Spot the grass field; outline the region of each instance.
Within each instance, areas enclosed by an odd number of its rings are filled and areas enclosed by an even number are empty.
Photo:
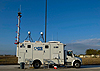
[[[0,56],[0,65],[5,64],[18,64],[17,61],[18,63],[18,58],[14,56]],[[100,58],[82,58],[82,63],[83,65],[87,65],[100,64]]]
[[[85,65],[91,65],[96,64],[100,64],[100,58],[82,58],[82,64]]]
[[[18,64],[17,61],[18,63],[18,58],[14,56],[0,56],[0,65],[3,64]]]

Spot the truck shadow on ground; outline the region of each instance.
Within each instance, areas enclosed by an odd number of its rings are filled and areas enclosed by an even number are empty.
[[[100,65],[83,65],[79,68],[75,68],[75,69],[88,68],[96,68],[100,67]],[[67,69],[73,68],[75,67],[69,66],[65,67],[67,66],[59,66],[56,68],[60,69],[64,69],[69,68]],[[49,66],[44,66],[46,67],[41,67],[38,69],[48,69],[48,67]],[[34,67],[29,67],[31,68],[24,68],[27,69],[34,69]],[[51,69],[55,67],[51,66],[50,65],[49,69]],[[19,67],[15,67],[19,69],[21,68]]]
[[[75,68],[77,69],[84,68],[96,68],[100,67],[100,65],[83,65],[79,68]],[[65,67],[67,66],[61,66],[57,68],[73,68],[75,67],[69,66]],[[48,68],[54,68],[52,67],[54,66],[50,67]],[[47,68],[47,67],[46,66],[46,68]]]

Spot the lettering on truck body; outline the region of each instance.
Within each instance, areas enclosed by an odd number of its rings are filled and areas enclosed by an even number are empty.
[[[43,50],[43,47],[34,47],[34,50],[38,50],[39,51]]]

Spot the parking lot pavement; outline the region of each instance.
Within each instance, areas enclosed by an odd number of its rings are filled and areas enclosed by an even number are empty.
[[[56,71],[54,70],[59,71],[67,71],[65,70],[70,71],[86,71],[84,70],[89,71],[100,71],[100,65],[84,65],[80,67],[82,68],[74,68],[70,67],[66,68],[62,67],[57,69],[51,68],[47,69],[49,68],[44,69],[44,68],[35,69],[31,67],[30,69],[28,65],[25,65],[25,69],[20,69],[20,65],[0,65],[0,71],[45,71],[43,70],[48,71],[46,70],[51,71]]]

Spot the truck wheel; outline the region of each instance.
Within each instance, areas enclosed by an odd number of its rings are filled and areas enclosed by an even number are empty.
[[[76,68],[80,68],[81,65],[80,62],[76,61],[75,63],[74,61],[74,67]]]
[[[39,61],[35,61],[33,64],[34,68],[37,69],[40,67],[40,62]]]

